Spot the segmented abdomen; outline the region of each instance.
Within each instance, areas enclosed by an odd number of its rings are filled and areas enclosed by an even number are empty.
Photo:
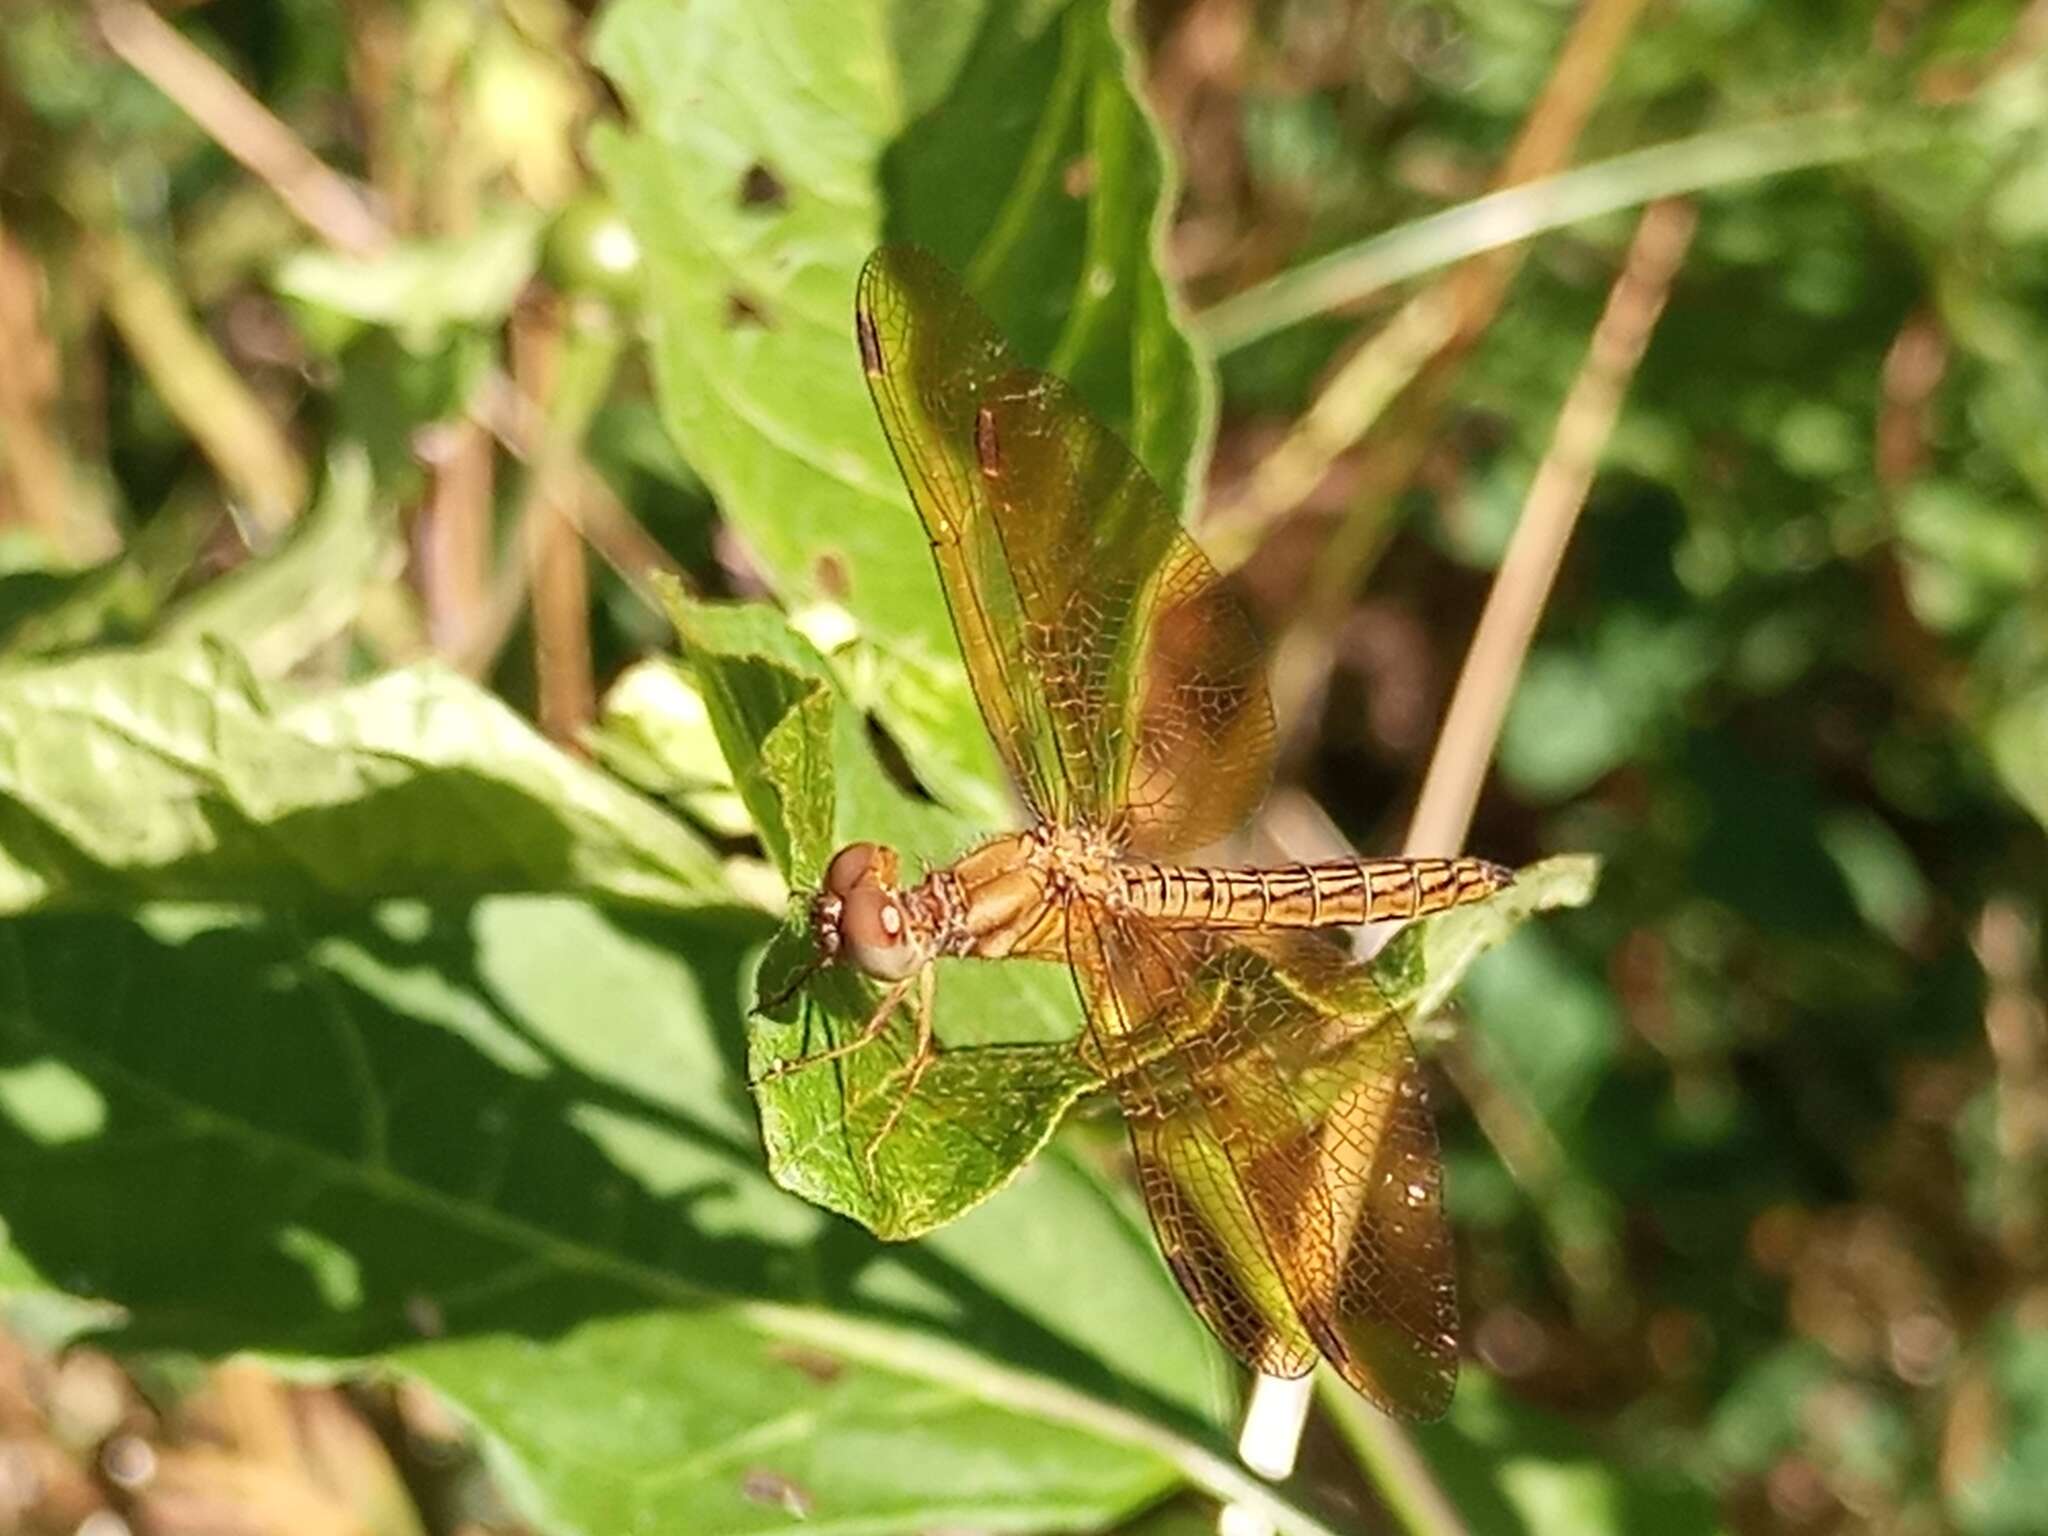
[[[1512,872],[1487,860],[1462,857],[1347,860],[1256,869],[1177,866],[1133,861],[1116,866],[1127,906],[1168,926],[1226,929],[1341,926],[1424,916],[1490,896],[1512,882]]]

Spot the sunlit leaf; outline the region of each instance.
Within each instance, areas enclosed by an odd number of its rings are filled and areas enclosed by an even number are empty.
[[[372,581],[399,568],[403,551],[394,508],[377,500],[366,453],[349,444],[334,453],[318,503],[297,523],[287,543],[208,585],[172,612],[155,637],[172,645],[210,637],[228,643],[258,677],[281,677],[356,621]]]
[[[1048,965],[941,962],[934,1024],[942,1052],[913,1097],[903,1099],[904,1070],[915,1031],[907,1010],[882,1039],[838,1060],[768,1077],[780,1064],[855,1038],[876,1007],[878,987],[839,966],[788,992],[812,961],[804,902],[834,849],[856,838],[890,843],[914,866],[947,863],[973,841],[971,828],[890,783],[867,740],[865,722],[840,694],[830,666],[770,608],[696,603],[677,596],[670,601],[684,651],[744,799],[766,843],[799,891],[798,904],[761,968],[760,998],[780,1003],[754,1022],[749,1053],[765,1138],[777,1182],[891,1237],[913,1236],[949,1221],[1000,1188],[1045,1144],[1065,1108],[1094,1082],[1068,1044],[1080,1030],[1077,999],[1062,969]],[[900,1102],[903,1113],[885,1138],[879,1133]]]
[[[1131,89],[1126,45],[1104,0],[1021,8],[984,2],[939,8],[897,0],[797,9],[733,0],[691,8],[687,20],[662,0],[622,0],[608,8],[593,51],[627,102],[631,126],[599,131],[593,149],[619,204],[640,237],[665,421],[788,608],[830,597],[850,611],[871,659],[878,714],[926,783],[947,802],[992,827],[1013,813],[966,686],[924,540],[870,409],[852,338],[853,279],[866,252],[887,238],[922,241],[965,276],[1028,360],[1067,375],[1177,497],[1210,427],[1210,387],[1175,319],[1155,264],[1154,229],[1168,180],[1153,128]]]
[[[644,906],[688,907],[730,900],[709,850],[677,821],[602,775],[555,750],[497,699],[452,674],[433,668],[390,673],[358,687],[325,695],[267,694],[226,651],[198,649],[83,659],[0,675],[0,912],[58,908],[127,909],[143,901],[170,898],[339,906],[396,894],[448,899],[511,891],[573,891]]]
[[[283,296],[342,321],[388,328],[410,348],[425,351],[449,328],[502,320],[532,275],[538,259],[542,222],[538,212],[515,205],[500,205],[474,233],[448,239],[398,242],[367,256],[310,248],[284,259],[273,278],[275,288]],[[327,325],[329,345],[337,344],[349,327]]]
[[[680,804],[692,817],[721,835],[738,836],[753,826],[735,790],[701,695],[679,665],[665,658],[642,661],[621,674],[602,699],[599,719],[589,738],[590,746],[607,769],[646,791]]]

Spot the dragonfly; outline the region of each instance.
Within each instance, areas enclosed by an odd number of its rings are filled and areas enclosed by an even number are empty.
[[[1247,869],[1180,862],[1236,830],[1259,805],[1271,777],[1276,732],[1253,624],[1137,458],[1060,377],[1025,367],[959,279],[922,248],[891,244],[871,255],[858,282],[855,327],[859,357],[880,422],[929,541],[975,700],[1030,821],[909,882],[893,848],[857,841],[835,852],[808,907],[813,967],[848,965],[880,988],[870,1017],[839,1044],[776,1064],[769,1075],[802,1070],[864,1048],[909,1009],[917,1032],[899,1096],[874,1141],[888,1135],[934,1057],[935,961],[950,957],[1050,960],[1070,968],[1086,1023],[1074,1047],[1119,1102],[1158,1247],[1190,1303],[1230,1353],[1265,1375],[1299,1378],[1325,1359],[1362,1395],[1393,1414],[1433,1418],[1449,1404],[1458,1365],[1457,1303],[1437,1141],[1416,1056],[1398,1012],[1328,929],[1429,915],[1491,896],[1511,883],[1509,870],[1479,858],[1362,858]]]

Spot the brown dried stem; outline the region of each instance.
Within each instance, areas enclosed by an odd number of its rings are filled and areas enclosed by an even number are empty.
[[[171,281],[124,231],[110,227],[88,231],[82,244],[105,296],[106,313],[136,363],[169,410],[200,447],[245,512],[256,543],[277,535],[295,519],[308,493],[308,472],[280,426],[216,347]]]
[[[1394,401],[1391,424],[1376,445],[1369,484],[1334,533],[1274,669],[1275,707],[1285,741],[1295,741],[1322,692],[1332,658],[1327,638],[1383,544],[1387,510],[1417,472],[1433,436],[1432,429],[1465,357],[1490,325],[1527,252],[1519,244],[1474,256],[1407,303],[1390,329],[1410,335],[1445,332],[1448,339],[1420,366],[1404,361],[1417,375],[1405,389],[1388,389],[1370,411],[1351,409],[1348,436],[1321,430],[1313,440],[1298,434],[1279,450],[1291,456],[1284,479],[1277,470],[1262,482],[1270,486],[1310,485],[1373,424],[1386,400]],[[1511,186],[1561,170],[1644,7],[1644,0],[1587,0],[1540,95],[1496,176],[1496,187]],[[1345,416],[1343,403],[1319,398],[1305,419],[1325,422]],[[1322,393],[1361,389],[1361,373],[1346,366]],[[1279,504],[1248,507],[1243,514],[1255,524],[1289,510]]]
[[[1451,372],[1491,322],[1527,251],[1515,244],[1474,256],[1415,295],[1326,382],[1294,431],[1257,467],[1224,516],[1244,540],[1302,502],[1340,454],[1353,447],[1420,373],[1423,398],[1409,413],[1414,424],[1401,438],[1408,446],[1375,477],[1382,493],[1366,498],[1358,516],[1374,516],[1373,507],[1410,479],[1426,436],[1419,424],[1435,413]],[[1561,171],[1644,6],[1644,0],[1589,0],[1571,31],[1541,94],[1493,179],[1496,191]],[[1348,597],[1362,557],[1377,545],[1369,540],[1363,551],[1339,562],[1327,586],[1340,602]]]
[[[56,349],[42,321],[43,288],[41,267],[30,253],[0,230],[0,356],[8,360],[0,369],[0,518],[12,516],[36,528],[60,554],[83,565],[112,557],[120,548],[120,535],[95,501],[88,500],[77,485],[51,418],[56,391]]]
[[[1328,664],[1327,634],[1380,544],[1369,526],[1379,522],[1385,502],[1414,475],[1428,437],[1426,426],[1445,398],[1458,363],[1490,323],[1522,258],[1522,249],[1513,246],[1472,259],[1432,287],[1437,297],[1412,300],[1407,323],[1420,330],[1414,306],[1442,305],[1436,324],[1448,327],[1449,338],[1407,393],[1406,427],[1394,435],[1378,467],[1379,495],[1362,500],[1333,540],[1289,647],[1285,645],[1274,678],[1276,712],[1285,731],[1307,714],[1307,701],[1319,695]],[[1644,8],[1644,0],[1588,0],[1496,180],[1506,186],[1552,172],[1564,164]],[[1310,1401],[1311,1383],[1261,1376],[1255,1384],[1239,1441],[1240,1454],[1253,1469],[1269,1476],[1283,1476],[1292,1468]],[[1232,1532],[1245,1523],[1240,1510],[1226,1510],[1222,1528]],[[1419,1517],[1449,1503],[1438,1499],[1416,1505]],[[1472,771],[1482,773],[1492,750],[1490,738]],[[1309,471],[1306,458],[1290,469],[1297,480]],[[1313,645],[1320,654],[1304,658],[1303,647]]]
[[[484,627],[489,594],[495,477],[495,448],[490,434],[481,423],[465,417],[422,434],[417,453],[429,468],[429,489],[417,512],[415,542],[418,583],[429,643],[438,655],[453,658],[466,654]]]
[[[589,580],[583,548],[569,504],[575,493],[578,447],[585,418],[566,397],[575,393],[565,355],[569,345],[558,304],[532,304],[514,317],[511,334],[514,379],[525,397],[548,401],[548,417],[529,465],[529,478],[519,522],[531,596],[538,721],[544,733],[560,745],[573,745],[594,717],[596,706],[589,629]]]
[[[292,131],[228,73],[140,0],[94,0],[93,11],[98,28],[109,49],[171,99],[217,143],[274,191],[292,212],[331,246],[356,254],[370,252],[388,241],[388,232],[355,185],[317,158]]]
[[[1568,539],[1626,392],[1690,241],[1696,218],[1689,203],[1663,201],[1646,211],[1590,344],[1586,363],[1561,409],[1551,448],[1531,485],[1524,510],[1478,627],[1427,773],[1405,848],[1408,853],[1453,852],[1461,845],[1512,689]],[[1254,1469],[1274,1475],[1290,1464],[1309,1402],[1306,1384],[1261,1377],[1256,1385],[1239,1446]],[[1430,1488],[1405,1499],[1404,1517],[1411,1530],[1443,1536],[1458,1529],[1451,1504]],[[1384,1425],[1375,1441],[1383,1461],[1403,1439],[1392,1425]],[[1404,1476],[1422,1476],[1422,1463],[1416,1458]],[[1253,1445],[1255,1427],[1263,1443]]]
[[[1690,243],[1697,219],[1691,203],[1674,201],[1653,204],[1640,221],[1623,268],[1592,337],[1587,358],[1560,411],[1550,447],[1532,482],[1509,546],[1488,597],[1433,752],[1404,848],[1411,854],[1453,851],[1462,844],[1524,658],[1621,405]]]

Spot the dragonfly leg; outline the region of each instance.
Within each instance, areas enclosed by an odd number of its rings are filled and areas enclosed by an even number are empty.
[[[827,1048],[778,1062],[752,1080],[756,1084],[777,1080],[794,1072],[848,1056],[877,1039],[883,1031],[918,977],[905,977],[889,988],[870,1017],[852,1038]],[[919,975],[928,975],[930,967],[926,967]]]
[[[903,1069],[906,1079],[902,1089],[881,1125],[867,1142],[863,1156],[869,1181],[872,1185],[876,1175],[876,1160],[881,1145],[895,1128],[938,1052],[932,1023],[935,997],[935,982],[932,968],[927,966],[918,975],[918,998],[916,1006],[916,1034],[911,1056]]]

